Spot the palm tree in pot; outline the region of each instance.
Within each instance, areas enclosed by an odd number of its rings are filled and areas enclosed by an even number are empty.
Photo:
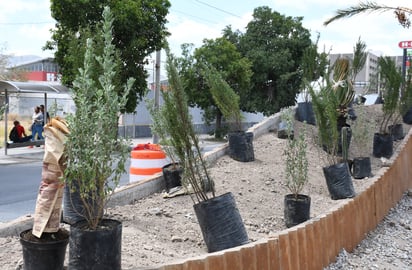
[[[308,180],[308,163],[306,149],[307,151],[306,132],[304,127],[296,136],[297,137],[287,136],[287,145],[283,153],[285,161],[286,186],[290,192],[290,194],[285,195],[284,202],[284,215],[285,223],[288,228],[296,225],[310,219],[310,204],[311,200],[310,196],[301,193]],[[289,135],[294,129],[293,125],[294,119],[294,114],[293,109],[290,107],[282,111],[283,118],[285,119],[287,132]]]
[[[348,118],[356,118],[355,114],[351,112],[351,105],[354,99],[355,94],[353,83],[357,75],[363,67],[366,61],[366,44],[359,39],[356,43],[354,47],[353,59],[341,57],[336,60],[334,64],[325,71],[325,76],[322,81],[318,83],[318,91],[315,91],[313,84],[308,86],[314,108],[318,131],[319,142],[327,153],[329,166],[323,168],[324,172],[332,199],[340,199],[354,197],[355,195],[347,158],[351,137],[351,131],[350,126],[347,122]]]
[[[343,148],[344,153],[347,146],[340,143],[341,136],[338,127],[338,119],[339,115],[337,98],[331,88],[332,86],[328,83],[321,87],[319,91],[315,93],[314,89],[310,89],[317,125],[319,145],[323,147],[327,154],[327,165],[322,168],[325,176],[328,189],[332,199],[339,199],[350,198],[355,196],[354,190],[348,163],[342,159],[342,157],[338,155],[339,144]]]
[[[202,155],[197,134],[195,133],[188,107],[188,103],[184,89],[184,85],[179,76],[173,56],[167,50],[167,59],[166,70],[168,75],[169,87],[167,91],[162,92],[164,101],[163,107],[158,112],[164,116],[170,115],[173,122],[168,125],[166,129],[161,130],[168,139],[172,146],[175,153],[183,167],[183,172],[182,183],[186,190],[190,195],[194,204],[194,208],[208,251],[212,252],[244,244],[249,241],[246,231],[232,193],[228,192],[217,197],[215,190],[214,183],[209,174],[207,165]]]
[[[374,134],[373,143],[373,156],[380,158],[381,157],[390,158],[393,153],[393,137],[389,128],[389,126],[393,126],[400,121],[400,116],[398,111],[400,99],[400,92],[403,82],[402,73],[396,66],[396,62],[389,57],[380,57],[378,60],[380,79],[380,91],[383,100],[382,109],[383,114],[380,123],[379,131]]]
[[[103,13],[103,19],[94,40],[88,38],[87,42],[83,68],[79,69],[79,73],[73,83],[73,97],[76,107],[76,113],[67,117],[70,133],[65,144],[66,168],[64,175],[66,184],[70,189],[71,194],[78,194],[81,207],[82,220],[70,226],[69,259],[69,269],[121,269],[121,241],[122,225],[120,221],[105,218],[104,210],[109,198],[119,181],[121,174],[125,172],[125,162],[129,153],[128,141],[117,136],[118,116],[125,107],[127,94],[135,80],[129,79],[125,87],[125,94],[120,98],[115,82],[119,69],[116,60],[116,51],[112,41],[112,28],[113,18],[109,8],[105,7]],[[96,52],[93,48],[104,48],[101,53]]]
[[[399,109],[401,116],[402,114],[402,119],[405,124],[412,124],[412,69],[409,68],[407,73],[406,76],[406,80],[401,90],[400,104]]]

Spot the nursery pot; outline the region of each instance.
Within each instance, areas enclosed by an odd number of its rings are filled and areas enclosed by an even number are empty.
[[[284,216],[286,227],[290,228],[303,222],[307,221],[310,217],[310,207],[311,199],[309,196],[301,194],[287,194],[284,198]]]
[[[393,151],[393,139],[392,135],[388,134],[375,133],[374,135],[373,144],[373,156],[379,158],[383,157],[388,158],[392,157]]]
[[[96,230],[91,230],[87,227],[87,223],[83,221],[78,222],[70,226],[69,257],[69,270],[88,270],[92,269],[107,270],[121,270],[121,251],[122,229],[122,224],[120,221],[109,219],[103,219]]]
[[[253,133],[249,132],[239,131],[240,132],[235,132],[229,133],[229,155],[232,159],[243,162],[247,162],[254,161],[253,137]]]
[[[406,113],[402,115],[403,122],[406,124],[412,124],[412,106],[411,109],[410,107]]]
[[[181,176],[183,172],[183,168],[181,167],[179,163],[171,163],[162,167],[163,176],[165,183],[166,191],[169,192],[172,188],[183,185],[181,183]]]
[[[349,198],[353,198],[356,194],[354,189],[350,172],[348,164],[345,162],[341,162],[343,163],[338,163],[327,167],[323,167],[323,172],[326,179],[327,186],[331,197],[334,200]]]
[[[315,115],[313,109],[312,103],[310,102],[299,102],[296,111],[296,119],[301,122],[307,121],[305,122],[308,124],[314,125],[316,124]]]
[[[393,125],[389,125],[388,128],[389,131],[392,136],[394,141],[402,140],[404,138],[403,125],[401,124],[397,124]]]
[[[56,238],[51,237],[52,233],[47,233],[43,233],[42,238],[39,239],[32,235],[32,229],[28,229],[20,233],[20,242],[22,246],[23,256],[23,270],[64,270],[64,262],[68,241],[69,243],[69,232],[61,228],[57,233],[53,233]]]
[[[214,252],[234,247],[248,243],[249,239],[234,198],[231,192],[224,194],[196,204],[194,206],[195,213],[200,226],[205,243],[209,252]]]
[[[294,130],[288,130],[287,125],[287,123],[283,121],[281,121],[278,126],[277,134],[278,138],[283,139],[288,139],[286,138],[293,139],[294,137]]]
[[[74,184],[74,188],[71,190],[69,186],[66,184],[64,188],[63,203],[63,222],[64,222],[71,225],[80,221],[84,220],[85,212],[85,210],[82,202],[80,196],[79,192],[76,187],[77,187],[77,184]],[[97,209],[95,210],[95,215],[98,216]],[[97,208],[97,204],[96,207]]]
[[[360,179],[371,176],[371,162],[370,157],[356,157],[358,158],[354,158],[352,164],[352,176],[356,179]]]

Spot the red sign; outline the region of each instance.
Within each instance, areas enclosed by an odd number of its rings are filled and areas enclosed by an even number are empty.
[[[412,48],[412,41],[402,41],[400,42],[399,42],[398,46],[403,49],[405,49]]]

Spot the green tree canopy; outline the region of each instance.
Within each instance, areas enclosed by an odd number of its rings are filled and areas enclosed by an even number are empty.
[[[303,54],[306,48],[312,45],[309,31],[302,26],[302,17],[288,17],[271,10],[268,6],[255,8],[253,15],[253,19],[248,23],[246,32],[242,35],[239,31],[233,32],[229,26],[224,31],[224,36],[236,44],[243,56],[247,57],[253,64],[252,67],[253,74],[252,79],[253,91],[249,98],[246,110],[250,112],[261,112],[267,115],[273,114],[283,108],[294,104],[296,95],[299,91],[302,78],[301,66]]]
[[[51,0],[51,9],[52,17],[57,21],[55,27],[52,31],[52,40],[47,42],[45,49],[55,49],[55,60],[60,65],[62,73],[62,83],[71,86],[79,67],[83,64],[85,48],[85,40],[96,30],[96,26],[100,19],[104,6],[109,6],[114,16],[113,31],[113,42],[120,55],[120,63],[118,83],[123,84],[131,77],[137,79],[129,95],[126,109],[129,113],[134,111],[138,100],[147,90],[146,81],[147,73],[144,68],[144,64],[148,62],[145,58],[155,51],[162,48],[168,33],[165,26],[166,18],[170,4],[169,0],[124,0],[120,1],[106,0],[85,0],[81,1],[63,0]]]
[[[247,104],[247,100],[250,95],[250,80],[252,73],[250,68],[251,64],[249,60],[241,55],[234,44],[222,37],[215,39],[205,39],[202,46],[194,50],[194,53],[191,52],[192,45],[186,44],[182,46],[183,51],[182,57],[178,59],[180,72],[187,85],[186,89],[191,106],[196,105],[207,111],[213,110],[213,116],[217,119],[216,123],[217,129],[220,128],[222,112],[219,109],[219,107],[210,90],[213,87],[206,80],[204,71],[205,66],[214,70],[240,98],[240,109],[243,109],[242,105]],[[222,87],[221,92],[227,88]]]

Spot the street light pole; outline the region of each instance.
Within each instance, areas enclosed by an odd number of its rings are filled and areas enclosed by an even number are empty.
[[[156,72],[155,92],[154,99],[154,109],[156,112],[159,108],[160,90],[160,68],[161,54],[161,50],[158,50],[156,53],[156,62],[155,66]],[[159,142],[159,138],[157,134],[153,133],[153,143],[156,144]]]

